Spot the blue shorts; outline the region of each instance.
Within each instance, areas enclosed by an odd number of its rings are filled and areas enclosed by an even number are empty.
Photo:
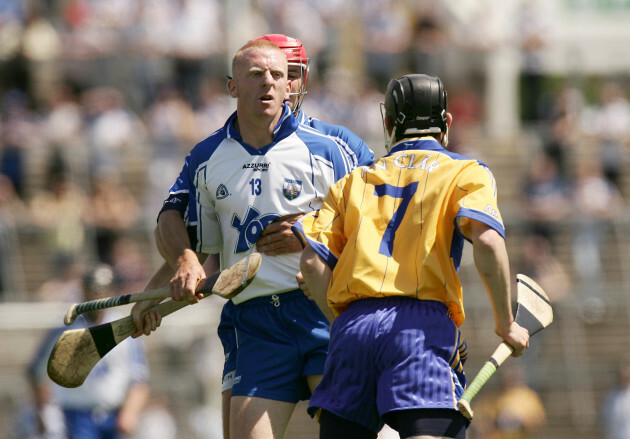
[[[383,427],[382,415],[395,410],[426,408],[456,409],[456,403],[464,391],[466,380],[463,370],[463,363],[466,357],[466,346],[459,331],[447,314],[447,307],[438,301],[424,301],[403,297],[355,300],[334,322],[331,328],[331,340],[323,378],[310,400],[309,413],[314,414],[318,408],[322,408],[344,419],[358,423],[377,432]]]
[[[217,332],[223,347],[225,359],[222,377],[222,393],[232,388],[236,364],[237,347],[236,334],[233,322],[233,317],[234,303],[229,299],[223,307]]]
[[[236,360],[236,373],[232,390],[232,396],[252,396],[294,403],[311,397],[305,376],[323,374],[329,339],[329,323],[314,301],[309,301],[300,289],[274,295],[255,298],[234,306],[233,319],[238,341],[238,354]]]
[[[106,438],[113,439],[117,439],[123,437],[118,431],[117,424],[119,410],[105,411],[100,411],[67,409],[63,409],[69,438],[94,439]]]

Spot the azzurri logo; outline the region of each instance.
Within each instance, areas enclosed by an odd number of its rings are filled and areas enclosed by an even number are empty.
[[[281,216],[277,214],[261,214],[258,210],[251,206],[249,206],[244,219],[235,214],[232,219],[231,226],[238,231],[238,239],[235,253],[241,253],[249,250],[259,237],[265,227],[276,219]]]

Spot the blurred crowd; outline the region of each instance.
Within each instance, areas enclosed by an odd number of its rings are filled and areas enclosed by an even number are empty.
[[[80,274],[87,263],[103,262],[111,265],[123,280],[121,291],[141,291],[151,272],[151,262],[136,238],[150,241],[156,215],[189,150],[225,122],[236,106],[224,89],[230,72],[228,55],[249,39],[268,33],[283,33],[301,39],[312,62],[304,110],[308,115],[349,127],[366,141],[377,157],[385,153],[379,104],[387,82],[392,76],[413,71],[441,76],[449,91],[449,108],[455,117],[449,148],[489,163],[503,187],[516,186],[516,200],[501,200],[511,208],[503,211],[509,233],[523,233],[515,269],[534,278],[558,305],[577,296],[585,323],[601,323],[606,305],[605,289],[610,237],[623,244],[616,225],[624,221],[625,199],[630,195],[627,172],[630,126],[629,77],[589,77],[577,74],[555,78],[545,73],[540,57],[551,31],[548,17],[536,9],[536,0],[522,0],[520,13],[508,36],[494,30],[483,19],[493,12],[471,4],[458,9],[426,0],[254,0],[235,2],[227,0],[1,0],[0,5],[0,301],[77,301],[81,297]],[[520,131],[509,138],[518,146],[515,162],[493,166],[496,148],[515,149],[514,145],[495,144],[484,132],[487,113],[484,96],[488,79],[484,58],[500,44],[513,44],[520,55]],[[30,265],[46,266],[51,275],[34,287],[24,270],[26,256]],[[530,425],[497,412],[493,428]],[[28,236],[34,236],[40,251],[36,256],[22,254]],[[531,429],[535,432],[545,420],[536,400]],[[496,433],[491,437],[527,437]],[[568,243],[569,258],[559,250]]]
[[[364,139],[378,156],[384,153],[379,105],[387,79],[412,70],[441,76],[449,88],[449,107],[457,123],[450,137],[450,148],[492,162],[492,147],[484,137],[486,75],[482,60],[501,40],[501,33],[493,32],[472,7],[467,19],[444,3],[441,7],[427,1],[393,0],[354,1],[252,0],[241,3],[242,10],[223,0],[68,0],[63,1],[5,0],[0,4],[0,286],[6,300],[16,299],[25,282],[20,277],[16,228],[29,228],[45,234],[49,262],[62,283],[64,274],[76,271],[75,262],[92,259],[129,268],[134,241],[125,238],[129,229],[152,229],[157,212],[188,151],[222,124],[235,107],[225,90],[226,76],[230,74],[228,54],[246,38],[277,31],[301,39],[311,60],[305,111],[309,115],[347,126]],[[630,106],[627,96],[627,78],[601,78],[588,82],[577,76],[558,79],[544,74],[538,55],[548,42],[549,22],[535,0],[522,0],[513,33],[507,39],[520,50],[521,137],[527,138],[519,175],[507,172],[514,181],[522,177],[519,217],[533,237],[547,241],[553,254],[556,235],[570,224],[574,247],[573,260],[588,291],[601,280],[600,241],[607,225],[623,214],[624,170],[630,133]],[[145,263],[128,272],[134,287],[147,275]],[[44,285],[38,297],[63,300],[50,294]],[[478,23],[474,29],[465,23]]]

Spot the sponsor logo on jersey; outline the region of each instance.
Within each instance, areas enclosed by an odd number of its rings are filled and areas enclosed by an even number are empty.
[[[240,218],[237,214],[232,217],[231,226],[238,231],[238,238],[235,253],[238,253],[248,251],[255,243],[261,234],[264,228],[270,223],[281,216],[277,214],[261,214],[258,210],[251,206],[249,206],[244,218]]]
[[[216,192],[216,199],[219,200],[223,199],[229,196],[230,195],[228,190],[226,186],[224,184],[220,184],[217,189]]]
[[[270,164],[268,163],[248,163],[243,165],[242,169],[249,169],[255,171],[262,172],[266,172],[269,170]]]
[[[283,194],[287,199],[292,200],[296,198],[300,195],[302,188],[302,181],[298,180],[289,179],[285,178],[283,185]]]

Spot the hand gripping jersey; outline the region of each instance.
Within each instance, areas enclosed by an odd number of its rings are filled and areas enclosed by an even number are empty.
[[[300,240],[306,240],[325,261],[334,269],[327,301],[337,316],[344,311],[349,303],[359,298],[393,296],[407,296],[425,300],[437,300],[447,305],[451,319],[459,326],[465,319],[462,296],[462,288],[457,275],[464,242],[470,239],[470,218],[485,223],[504,236],[504,228],[497,204],[495,179],[489,169],[482,163],[448,151],[432,138],[422,138],[397,144],[386,157],[378,160],[370,167],[358,168],[334,185],[319,212],[307,215],[293,227]]]
[[[283,116],[274,130],[273,143],[259,150],[243,143],[234,127],[236,112],[228,120],[225,126],[197,145],[189,156],[189,178],[196,190],[198,251],[205,253],[221,253],[221,263],[223,267],[231,266],[255,250],[255,243],[266,225],[282,216],[318,210],[331,185],[351,170],[335,141],[322,133],[297,122],[285,104]],[[299,270],[300,252],[276,256],[264,256],[258,274],[252,283],[232,301],[237,304],[249,299],[297,289],[296,274]]]

